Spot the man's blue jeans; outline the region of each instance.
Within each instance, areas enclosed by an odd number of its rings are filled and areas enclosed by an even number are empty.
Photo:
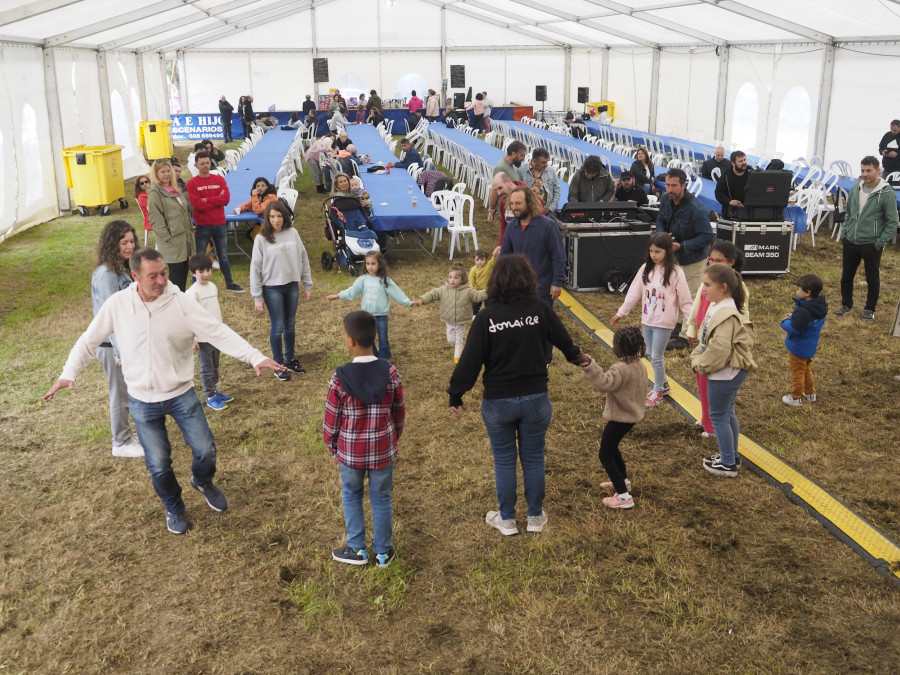
[[[298,282],[290,282],[286,284],[274,286],[262,286],[263,298],[270,317],[270,343],[274,360],[280,364],[285,364],[295,358],[295,327],[296,315],[299,299],[299,287]]]
[[[502,399],[482,399],[482,414],[494,456],[495,481],[501,518],[505,520],[515,519],[517,478],[516,473],[517,456],[521,460],[525,498],[528,506],[527,516],[541,516],[545,492],[544,448],[546,431],[552,418],[552,408],[548,392],[517,397]]]
[[[373,527],[373,554],[387,553],[392,547],[392,492],[393,462],[387,466],[380,469],[356,469],[340,464],[342,488],[342,500],[347,538],[345,543],[355,550],[366,549],[366,537],[363,507],[364,479],[367,473],[369,477],[369,494],[372,511]]]
[[[212,239],[215,249],[217,258],[227,286],[232,286],[233,280],[227,250],[227,228],[226,224],[211,226],[197,226],[195,229],[195,238],[197,254],[206,254],[208,244]]]
[[[129,396],[129,409],[137,430],[138,436],[145,453],[145,463],[150,473],[154,488],[169,513],[182,513],[185,509],[181,496],[182,490],[175,477],[171,460],[171,448],[166,428],[166,415],[174,419],[193,455],[192,473],[199,485],[204,486],[212,482],[216,469],[216,449],[213,436],[196,393],[193,387],[184,393],[172,399],[155,403],[143,402]]]

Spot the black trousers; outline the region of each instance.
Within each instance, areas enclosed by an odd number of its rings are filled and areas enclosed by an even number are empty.
[[[229,142],[233,141],[231,128],[232,124],[231,119],[227,119],[223,116],[222,122],[223,130],[223,136],[224,142]]]
[[[867,285],[867,296],[865,308],[874,312],[880,293],[880,260],[882,251],[876,248],[873,243],[865,244],[854,244],[846,240],[842,240],[843,247],[841,287],[842,305],[849,308],[853,308],[853,282],[860,262],[864,263],[864,268]]]
[[[627,476],[626,466],[618,445],[626,434],[634,427],[634,423],[608,421],[601,436],[601,442],[598,456],[612,483],[617,494],[623,494],[627,492],[625,480]]]
[[[189,269],[188,261],[186,259],[185,261],[176,263],[167,263],[169,274],[169,280],[179,288],[183,293],[186,289],[186,285]]]

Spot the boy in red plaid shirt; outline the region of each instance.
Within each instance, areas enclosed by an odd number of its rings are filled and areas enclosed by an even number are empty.
[[[353,361],[337,368],[330,382],[324,417],[323,436],[335,463],[339,464],[342,484],[342,499],[347,537],[345,546],[334,550],[331,555],[336,561],[357,565],[367,564],[366,539],[363,507],[364,477],[369,474],[369,493],[373,516],[373,551],[379,568],[388,565],[394,557],[392,542],[392,476],[398,441],[404,425],[405,409],[402,385],[397,369],[388,361],[371,355],[376,335],[376,321],[373,315],[364,311],[353,311],[343,318],[343,334],[345,346],[354,357]]]

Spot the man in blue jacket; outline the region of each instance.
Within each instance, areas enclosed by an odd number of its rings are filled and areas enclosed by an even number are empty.
[[[566,277],[566,256],[557,224],[551,218],[541,215],[542,208],[530,188],[520,186],[513,189],[509,197],[509,207],[514,216],[508,223],[500,249],[500,254],[517,253],[525,256],[536,272],[539,297],[550,305],[559,297]]]
[[[682,267],[692,296],[696,294],[699,288],[703,272],[707,265],[707,257],[714,239],[707,208],[686,189],[687,177],[682,169],[673,168],[668,170],[665,183],[666,194],[661,197],[659,212],[656,224],[656,231],[670,233],[674,241],[673,246],[678,264]],[[687,338],[677,325],[673,335],[680,335],[670,342],[669,349],[684,348],[688,346]]]
[[[418,164],[419,167],[424,169],[424,162],[419,153],[408,138],[403,138],[400,142],[401,151],[405,153],[404,158],[396,162],[390,162],[387,166],[406,169],[413,164]]]

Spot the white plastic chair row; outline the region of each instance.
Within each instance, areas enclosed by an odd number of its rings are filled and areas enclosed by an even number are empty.
[[[469,238],[471,236],[473,248],[478,249],[477,235],[474,223],[474,199],[469,195],[463,194],[454,190],[443,190],[432,193],[431,200],[439,214],[448,219],[449,223],[447,230],[450,237],[449,257],[452,261],[456,248],[461,249],[464,242],[467,253],[470,251]],[[434,253],[438,243],[442,238],[444,228],[434,228],[433,237],[432,253]]]

